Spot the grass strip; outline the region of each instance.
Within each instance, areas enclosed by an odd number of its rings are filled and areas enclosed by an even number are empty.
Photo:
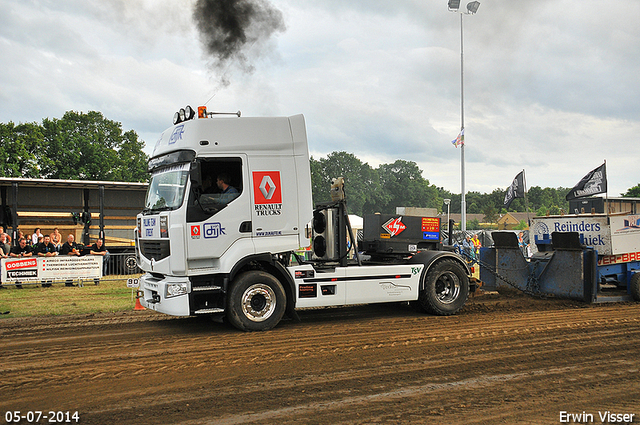
[[[0,313],[8,312],[10,313],[0,315],[0,319],[13,317],[48,316],[124,311],[133,309],[135,304],[135,298],[132,298],[132,288],[127,287],[127,278],[103,280],[97,286],[91,281],[84,282],[84,286],[65,287],[64,283],[55,283],[50,287],[43,287],[39,285],[23,285],[23,290],[12,286],[4,286],[0,291]]]

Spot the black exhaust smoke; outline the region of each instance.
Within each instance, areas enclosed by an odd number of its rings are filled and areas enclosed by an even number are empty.
[[[193,17],[196,24],[207,55],[211,61],[211,66],[220,76],[221,82],[225,85],[229,84],[226,74],[231,63],[236,62],[243,72],[250,73],[255,70],[251,64],[249,57],[257,57],[263,54],[267,49],[266,44],[271,36],[277,32],[282,32],[286,29],[281,11],[275,8],[267,0],[197,0],[194,6]]]

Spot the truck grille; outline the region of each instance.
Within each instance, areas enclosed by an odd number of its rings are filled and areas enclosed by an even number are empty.
[[[140,248],[141,254],[145,257],[149,259],[153,258],[157,261],[164,259],[170,255],[170,249],[169,240],[164,240],[160,241],[140,241]]]

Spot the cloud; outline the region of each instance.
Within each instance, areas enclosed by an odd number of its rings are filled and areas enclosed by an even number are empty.
[[[455,192],[460,191],[460,151],[449,143],[460,131],[460,15],[448,12],[444,0],[406,1],[270,0],[269,5],[281,13],[283,23],[260,42],[245,44],[244,57],[252,72],[242,68],[242,59],[227,67],[228,86],[220,85],[221,70],[211,70],[211,57],[203,49],[192,14],[196,0],[168,1],[135,0],[36,2],[6,1],[0,7],[0,119],[4,122],[40,121],[44,117],[61,117],[66,110],[96,110],[138,132],[151,147],[178,108],[208,102],[208,109],[259,116],[305,114],[310,148],[315,157],[343,149],[374,165],[402,159],[416,161],[429,181]],[[579,4],[566,0],[484,0],[476,16],[464,16],[464,89],[467,190],[486,192],[509,185],[516,173],[525,168],[529,186],[571,187],[587,172],[607,160],[611,197],[639,183],[640,177],[633,162],[640,152],[633,141],[640,128],[639,90],[635,80],[640,64],[633,52],[640,51],[640,28],[632,20],[640,14],[639,2],[585,0]]]

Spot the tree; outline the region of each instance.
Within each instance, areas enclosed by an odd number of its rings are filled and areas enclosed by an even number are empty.
[[[0,160],[4,166],[0,168],[0,176],[5,177],[16,177],[35,178],[40,177],[40,168],[39,153],[43,145],[43,135],[41,129],[37,123],[27,123],[16,125],[12,121],[7,124],[0,123]]]
[[[121,124],[107,119],[100,112],[92,111],[86,113],[67,111],[61,119],[43,119],[44,142],[42,152],[43,159],[40,164],[41,176],[47,178],[116,181],[114,180],[141,181],[146,180],[146,156],[142,151],[143,144],[133,130],[123,134]]]
[[[499,219],[499,215],[495,207],[491,205],[487,207],[483,210],[484,216],[484,222],[489,223],[495,223]]]
[[[311,159],[312,189],[314,203],[326,202],[330,201],[330,188],[332,178],[343,177],[345,181],[345,190],[349,212],[354,214],[361,215],[365,213],[375,212],[377,206],[384,202],[385,197],[380,185],[378,173],[366,163],[362,162],[352,154],[344,152],[333,152],[326,157],[316,161]]]
[[[623,197],[640,197],[640,184],[639,184],[635,186],[629,189],[628,189],[626,193],[622,194]]]
[[[435,186],[429,184],[429,181],[422,177],[422,172],[414,161],[397,160],[392,164],[381,164],[377,169],[380,176],[381,185],[386,195],[387,203],[381,208],[381,212],[393,214],[397,207],[423,207],[437,208],[441,207],[442,200],[438,196],[438,192]]]

